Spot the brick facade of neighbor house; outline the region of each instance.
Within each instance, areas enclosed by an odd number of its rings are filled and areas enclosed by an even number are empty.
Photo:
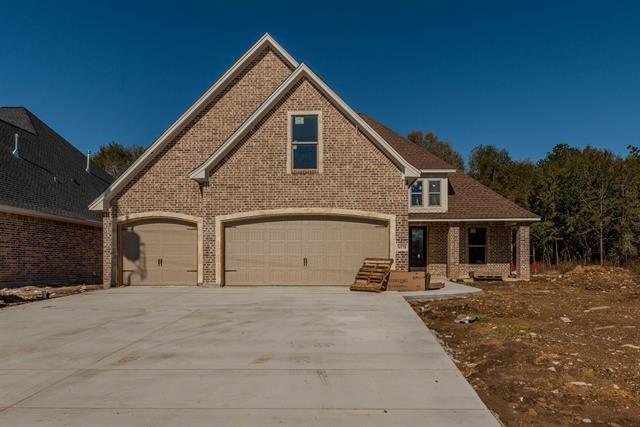
[[[102,252],[98,249],[101,245],[102,231],[100,227],[70,223],[35,217],[4,213],[0,212],[0,261],[0,285],[11,285],[53,283],[100,283],[102,271]]]
[[[359,210],[396,215],[396,242],[407,244],[407,213],[406,192],[408,188],[398,167],[353,126],[309,81],[304,80],[293,88],[261,123],[235,149],[212,173],[208,184],[201,186],[189,177],[189,172],[207,158],[276,88],[292,71],[270,50],[254,61],[232,86],[215,99],[200,115],[110,202],[110,209],[104,215],[104,283],[112,280],[115,267],[113,231],[114,219],[127,214],[149,211],[177,212],[203,218],[204,236],[203,248],[204,262],[203,281],[206,286],[217,282],[215,275],[215,216],[248,211],[308,207]],[[287,174],[287,112],[303,110],[322,111],[323,147],[323,172],[319,174]],[[407,258],[405,252],[397,255],[396,264],[399,269],[407,269]]]

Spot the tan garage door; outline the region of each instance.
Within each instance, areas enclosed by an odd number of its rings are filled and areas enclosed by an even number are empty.
[[[352,219],[335,219],[324,217],[302,217],[273,220],[253,221],[238,223],[225,227],[225,285],[350,285],[365,257],[389,257],[389,232],[387,223]]]
[[[166,221],[148,220],[134,223],[121,228],[121,251],[122,283],[126,285],[197,285],[197,229],[195,225],[178,221]]]

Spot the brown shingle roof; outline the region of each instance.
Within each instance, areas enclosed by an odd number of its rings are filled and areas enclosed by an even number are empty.
[[[539,217],[500,195],[462,172],[448,173],[449,183],[448,211],[444,213],[410,213],[408,218],[413,220],[422,219],[428,220],[439,219],[511,219],[528,219],[534,221],[539,219]]]
[[[447,173],[449,180],[449,188],[448,211],[444,213],[409,213],[409,219],[423,219],[428,220],[439,219],[443,220],[492,219],[501,219],[512,218],[537,220],[539,217],[500,195],[462,172]],[[422,170],[431,169],[456,169],[422,147],[410,141],[365,114],[359,115],[402,156],[415,167]]]
[[[360,117],[370,126],[383,138],[404,158],[412,165],[417,168],[422,170],[433,169],[443,169],[454,170],[454,167],[417,144],[410,141],[391,129],[383,125],[374,119],[364,114],[359,113]]]

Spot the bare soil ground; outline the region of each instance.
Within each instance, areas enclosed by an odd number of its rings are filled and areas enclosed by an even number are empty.
[[[593,425],[620,426],[640,425],[640,279],[623,268],[599,267],[579,267],[564,275],[543,277],[529,283],[507,282],[473,284],[486,291],[483,295],[465,299],[411,303],[426,325],[435,332],[460,369],[485,403],[508,426],[553,425],[570,425],[586,423]],[[458,324],[453,321],[458,315],[475,315],[479,320],[470,324]]]
[[[7,288],[0,289],[0,308],[8,306],[22,304],[51,298],[55,298],[95,290],[104,288],[100,285],[94,285],[78,284],[80,285],[40,286],[27,286]]]

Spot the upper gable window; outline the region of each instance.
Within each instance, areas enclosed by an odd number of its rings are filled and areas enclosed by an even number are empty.
[[[318,170],[319,156],[319,114],[291,114],[291,145],[291,169],[295,171],[298,170],[306,170],[313,171]]]

